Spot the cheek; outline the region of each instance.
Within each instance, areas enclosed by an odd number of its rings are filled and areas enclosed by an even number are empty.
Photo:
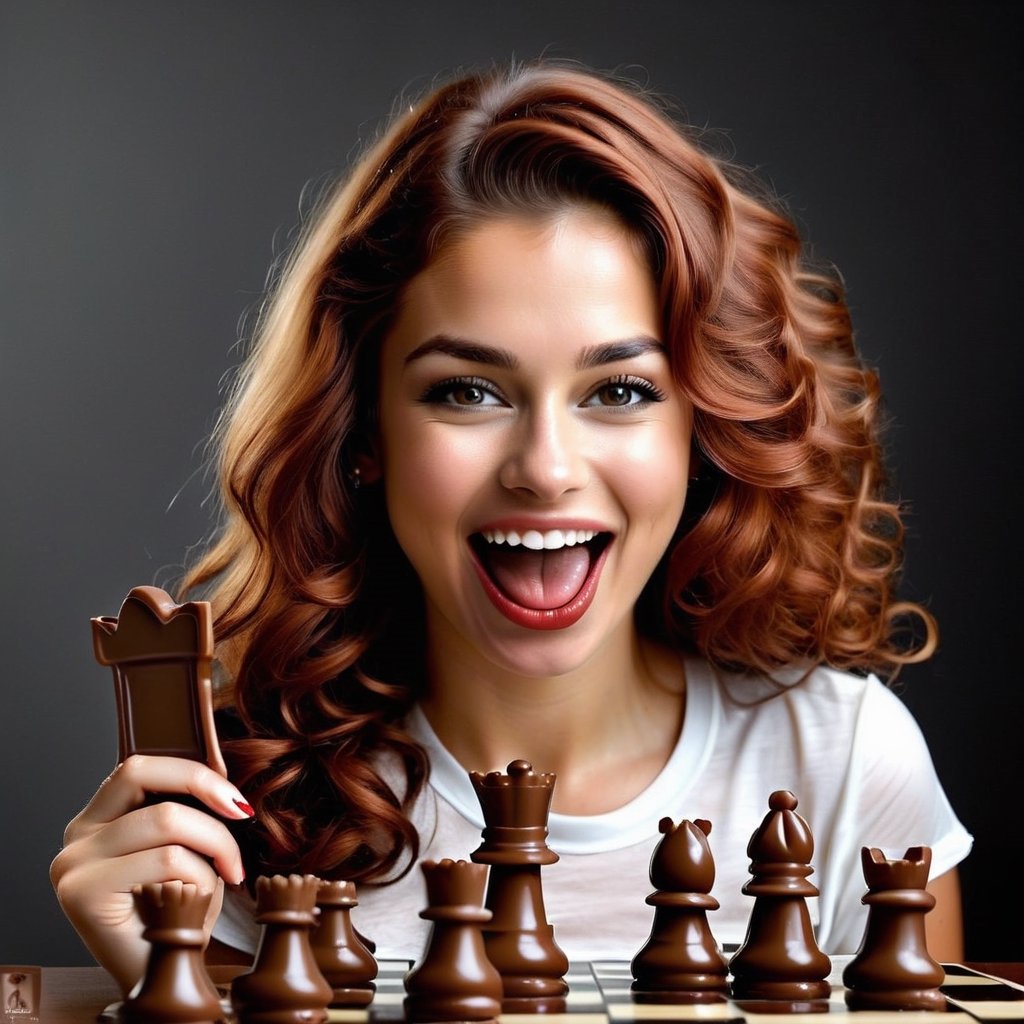
[[[433,424],[420,424],[401,434],[401,443],[396,442],[386,446],[384,476],[389,514],[396,536],[412,560],[417,561],[409,546],[415,545],[423,554],[445,543],[444,539],[462,531],[461,522],[478,484],[483,462],[474,452],[431,429]]]
[[[622,492],[632,496],[631,503],[639,511],[645,511],[654,519],[664,518],[671,521],[671,529],[675,528],[685,500],[689,471],[690,442],[688,434],[683,428],[676,430],[665,424],[658,424],[657,428],[631,439],[616,461],[618,478]]]
[[[385,489],[387,513],[394,536],[424,588],[429,591],[429,583],[437,574],[438,559],[441,555],[440,526],[445,517],[442,497],[444,488],[433,486],[429,469],[413,460],[399,456],[388,461],[383,482]]]
[[[404,544],[407,537],[417,531],[417,526],[423,529],[432,528],[437,518],[444,513],[448,493],[444,479],[438,479],[439,468],[429,456],[417,459],[415,450],[394,451],[387,460],[384,478],[389,514],[398,539]]]
[[[433,492],[443,491],[446,465],[445,460],[439,457],[435,449],[428,446],[418,445],[410,438],[406,443],[391,450],[387,455],[385,478],[396,497],[403,497],[409,502],[421,503],[428,502],[432,496],[443,497]]]

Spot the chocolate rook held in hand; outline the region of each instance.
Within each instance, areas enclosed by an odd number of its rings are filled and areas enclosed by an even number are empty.
[[[214,644],[210,603],[201,601],[176,604],[167,593],[156,587],[142,586],[131,589],[116,617],[104,616],[91,619],[95,659],[113,669],[119,726],[119,763],[134,754],[174,756],[203,762],[223,776],[228,776],[216,736],[213,718],[211,668]]]

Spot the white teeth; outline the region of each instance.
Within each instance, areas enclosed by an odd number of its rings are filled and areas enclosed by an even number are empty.
[[[504,531],[495,529],[483,531],[483,536],[488,543],[499,544],[505,543],[511,546],[522,546],[531,550],[552,550],[585,543],[593,539],[598,534],[595,530],[553,529],[542,532],[532,529],[524,531],[521,535],[514,530]]]

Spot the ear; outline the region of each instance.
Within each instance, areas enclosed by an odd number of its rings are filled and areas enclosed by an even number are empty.
[[[691,446],[688,471],[688,482],[691,484],[700,477],[703,466],[703,459],[699,448],[695,442],[691,442]]]
[[[370,485],[380,481],[383,471],[378,445],[376,439],[361,438],[358,442],[352,445],[351,464],[357,474],[362,485]]]
[[[382,471],[378,460],[367,455],[368,456],[357,456],[354,460],[354,466],[355,470],[358,474],[360,481],[363,485],[369,485],[377,483],[381,479]]]

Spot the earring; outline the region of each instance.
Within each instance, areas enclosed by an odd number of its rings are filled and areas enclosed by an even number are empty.
[[[350,483],[354,491],[358,491],[360,488],[362,483],[361,478],[361,469],[358,467],[354,467],[349,474]]]

